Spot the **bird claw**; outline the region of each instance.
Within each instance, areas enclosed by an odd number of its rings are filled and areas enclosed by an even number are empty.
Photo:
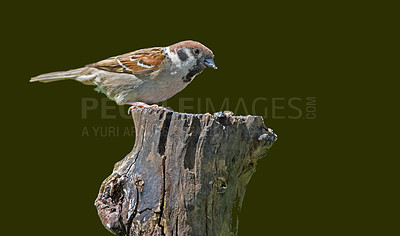
[[[141,102],[137,102],[135,103],[131,103],[132,105],[128,110],[128,114],[131,114],[132,110],[146,108],[158,108],[159,106],[157,104],[149,105],[145,103]]]

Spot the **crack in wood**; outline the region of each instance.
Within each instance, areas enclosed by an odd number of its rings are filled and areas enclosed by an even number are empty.
[[[164,212],[164,208],[166,193],[166,180],[165,182],[166,174],[166,165],[165,167],[166,155],[165,157],[163,154],[162,159],[163,175],[162,173],[163,185],[162,183],[163,188],[161,200],[160,205],[160,210],[158,222],[158,225],[161,229],[161,233],[162,235],[166,235],[164,230],[165,230],[163,225],[162,225],[161,221],[163,217]]]
[[[194,167],[195,163],[196,151],[200,133],[199,129],[200,123],[199,119],[196,117],[192,117],[192,120],[190,125],[188,141],[187,142],[187,146],[186,153],[184,157],[184,168],[186,169],[192,170]]]
[[[162,194],[160,204],[160,209],[159,216],[158,225],[161,229],[161,234],[165,236],[164,227],[161,222],[161,221],[163,217],[163,213],[165,201],[166,185],[166,179],[165,181],[166,175],[166,168],[165,164],[166,160],[165,151],[167,140],[168,135],[172,116],[172,112],[167,112],[166,115],[162,128],[159,141],[158,150],[160,157],[161,155],[162,161],[162,182],[163,180],[162,187]]]
[[[168,133],[170,125],[172,114],[172,112],[167,112],[165,118],[161,131],[160,136],[158,148],[158,154],[159,152],[160,156],[163,156],[165,152],[165,148],[167,140]]]

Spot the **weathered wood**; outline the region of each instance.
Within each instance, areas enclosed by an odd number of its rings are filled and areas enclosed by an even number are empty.
[[[133,110],[133,117],[136,129],[136,138],[133,150],[122,160],[116,163],[112,174],[102,184],[95,202],[101,221],[107,229],[117,235],[236,235],[238,230],[238,217],[245,194],[246,186],[255,170],[257,160],[263,157],[276,139],[276,136],[271,129],[265,127],[262,117],[250,116],[231,116],[226,113],[217,113],[213,115],[199,114],[186,114],[160,109],[154,109],[146,108]]]

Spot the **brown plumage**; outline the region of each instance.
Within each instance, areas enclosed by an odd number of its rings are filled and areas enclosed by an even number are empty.
[[[93,64],[88,65],[88,67],[92,67],[112,72],[123,73],[140,74],[144,74],[153,72],[158,69],[159,65],[162,63],[165,57],[162,53],[162,47],[154,47],[156,48],[143,49],[128,53],[118,56],[109,58],[98,62]],[[145,66],[139,66],[143,64]]]
[[[72,79],[88,85],[93,85],[97,86],[97,90],[106,94],[109,98],[114,100],[119,104],[133,104],[138,102],[151,103],[163,101],[171,97],[186,87],[192,81],[195,76],[199,74],[207,67],[217,69],[213,61],[214,55],[212,51],[199,42],[191,41],[183,41],[167,47],[156,47],[138,50],[118,56],[108,58],[81,68],[62,72],[54,72],[33,77],[30,81],[50,82],[59,80]]]

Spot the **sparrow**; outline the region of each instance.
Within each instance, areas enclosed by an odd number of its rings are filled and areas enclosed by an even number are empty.
[[[168,99],[184,89],[191,81],[207,67],[217,69],[214,60],[214,55],[211,50],[199,42],[189,40],[184,41],[165,47],[155,47],[137,50],[132,52],[108,58],[81,68],[58,72],[47,73],[31,78],[30,82],[50,82],[70,79],[78,81],[86,85],[92,85],[96,86],[95,90],[105,94],[119,105],[130,104],[132,108],[149,106],[148,103],[157,103]]]

